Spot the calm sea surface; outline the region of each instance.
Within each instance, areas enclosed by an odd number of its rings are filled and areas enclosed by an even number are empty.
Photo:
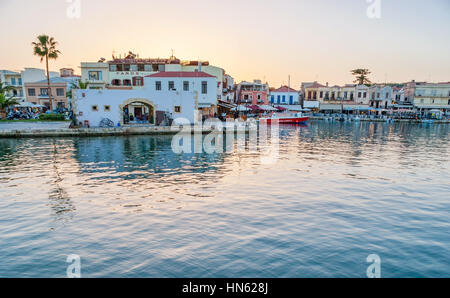
[[[450,277],[450,125],[421,125],[372,123],[350,124],[314,122],[305,127],[284,127],[281,131],[279,160],[273,164],[262,163],[262,153],[192,154],[179,155],[172,152],[170,136],[45,139],[0,139],[0,277],[66,277],[67,255],[75,254],[81,256],[81,272],[83,277],[366,277],[367,255],[378,254],[382,259],[382,277]]]

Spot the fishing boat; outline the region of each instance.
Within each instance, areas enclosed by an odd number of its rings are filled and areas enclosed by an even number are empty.
[[[271,123],[288,124],[300,124],[305,123],[311,118],[308,116],[302,115],[304,114],[300,112],[298,113],[274,113],[270,116],[266,117],[262,117],[259,119],[260,123],[273,124]]]

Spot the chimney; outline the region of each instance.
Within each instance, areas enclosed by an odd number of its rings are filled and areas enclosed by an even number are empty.
[[[200,73],[202,70],[202,63],[200,60],[198,63],[198,69]]]

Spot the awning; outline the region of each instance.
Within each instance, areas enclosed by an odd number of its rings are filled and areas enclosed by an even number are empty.
[[[321,104],[320,106],[320,110],[327,110],[340,111],[342,109],[342,105],[326,104]]]
[[[214,104],[208,103],[199,103],[198,106],[198,108],[209,108]]]
[[[423,109],[450,109],[450,105],[444,105],[440,106],[432,105],[426,106],[428,105],[415,105],[416,108]]]
[[[266,111],[276,111],[279,110],[269,105],[261,105],[258,107]]]
[[[218,106],[228,109],[232,109],[236,108],[236,104],[235,106],[234,104],[221,101],[218,101]]]
[[[316,109],[320,107],[320,102],[318,101],[304,101],[303,106],[305,107],[303,108]]]
[[[264,110],[258,106],[256,105],[250,105],[252,106],[247,106],[247,108],[249,108],[252,112],[259,113],[264,112]]]
[[[31,102],[23,102],[21,103],[20,103],[16,105],[14,105],[14,107],[21,108],[41,108],[45,106],[41,105],[38,105]]]
[[[246,112],[250,111],[250,109],[244,106],[238,106],[232,109],[235,111],[242,112]]]

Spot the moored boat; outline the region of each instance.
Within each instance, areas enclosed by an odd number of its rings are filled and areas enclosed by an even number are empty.
[[[298,124],[305,123],[311,118],[308,116],[306,116],[301,113],[274,113],[269,117],[261,117],[259,120],[260,122],[269,124],[276,123],[276,122],[280,124]]]

